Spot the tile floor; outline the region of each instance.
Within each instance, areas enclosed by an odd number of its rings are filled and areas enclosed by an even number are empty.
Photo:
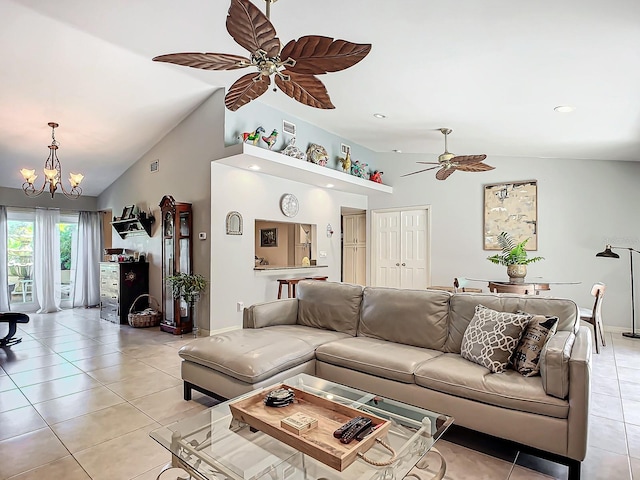
[[[175,337],[155,329],[135,329],[99,320],[97,309],[75,309],[47,315],[30,315],[31,323],[21,326],[22,344],[0,350],[0,479],[133,480],[154,479],[169,459],[167,451],[148,437],[148,431],[210,407],[215,401],[194,391],[193,401],[183,401],[178,348],[192,340],[191,336]],[[594,355],[592,409],[588,455],[583,465],[583,480],[623,480],[640,479],[640,342],[607,333],[607,346],[600,355]],[[491,456],[446,441],[437,444],[449,462],[448,480],[508,479],[512,480],[565,479],[567,468],[521,455],[514,459],[499,455]]]

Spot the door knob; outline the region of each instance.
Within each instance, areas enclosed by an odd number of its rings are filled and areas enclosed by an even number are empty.
[[[398,263],[396,263],[396,266],[400,266],[400,264]]]
[[[406,263],[402,263],[402,266],[406,266]]]

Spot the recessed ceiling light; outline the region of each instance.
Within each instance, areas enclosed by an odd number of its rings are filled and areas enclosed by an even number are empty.
[[[255,165],[250,165],[248,168],[255,171],[260,170],[260,167],[259,166],[254,164]]]
[[[553,109],[557,112],[562,113],[569,113],[574,111],[575,109],[576,108],[571,106],[565,105],[560,105],[562,106],[557,106]]]
[[[377,113],[373,114],[374,117],[379,119],[383,119],[386,118],[386,115],[380,113]]]
[[[402,150],[400,149],[393,149],[392,151],[395,153],[402,153]]]
[[[334,184],[326,184],[326,188],[333,188],[334,186]]]

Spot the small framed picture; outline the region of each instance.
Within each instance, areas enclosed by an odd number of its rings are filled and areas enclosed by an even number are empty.
[[[260,229],[260,247],[277,247],[277,228],[270,228],[266,229]]]
[[[131,206],[125,206],[122,213],[122,220],[125,220],[133,217],[134,207],[136,206],[132,205],[129,205]]]

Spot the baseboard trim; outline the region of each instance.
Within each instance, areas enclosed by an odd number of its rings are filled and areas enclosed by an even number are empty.
[[[209,336],[212,335],[230,332],[231,331],[238,330],[242,328],[241,326],[234,326],[230,327],[227,327],[219,329],[208,331],[207,331]],[[203,332],[203,337],[204,335],[204,330]]]

